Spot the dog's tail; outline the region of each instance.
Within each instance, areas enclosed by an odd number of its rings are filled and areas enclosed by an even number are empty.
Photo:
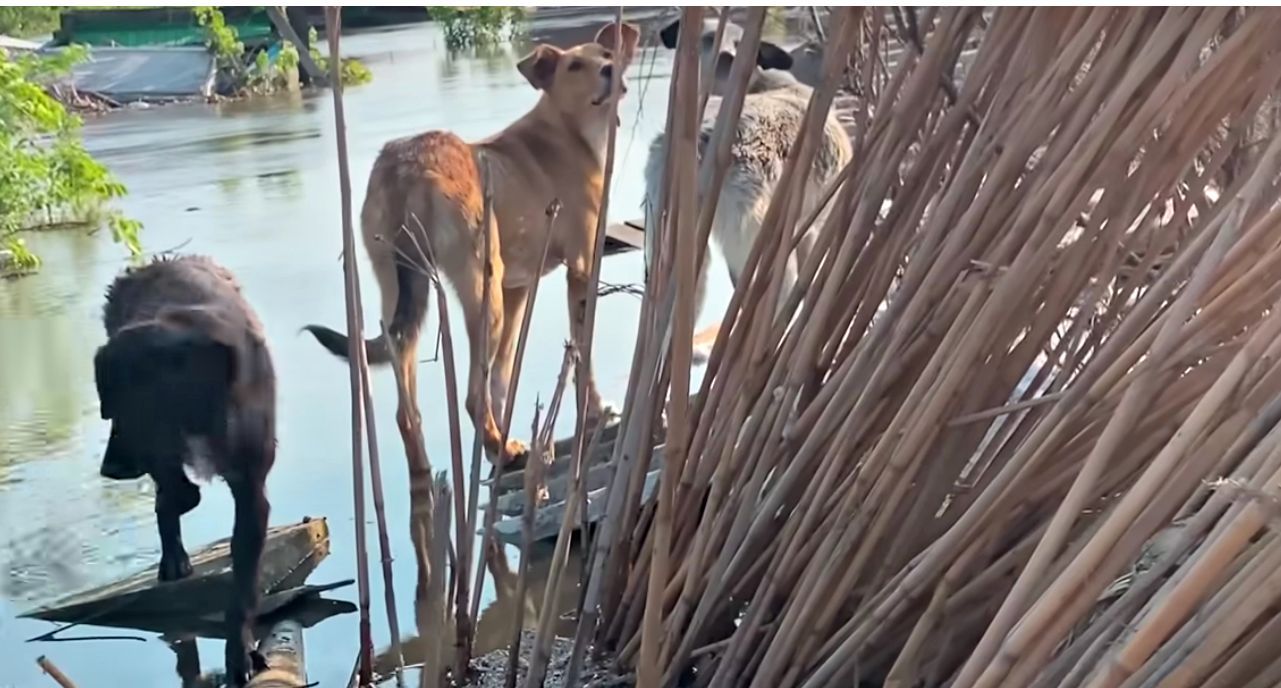
[[[383,178],[377,164],[362,208],[361,221],[366,235],[378,237],[373,245],[367,244],[383,304],[393,306],[391,322],[387,324],[387,330],[403,356],[411,356],[427,312],[431,281],[421,268],[409,264],[403,256],[398,255],[394,247],[403,229],[404,205],[405,196],[394,181]],[[329,352],[343,359],[348,358],[349,340],[347,335],[321,325],[311,324],[304,327]],[[366,358],[370,365],[384,365],[393,362],[392,348],[382,332],[365,341]]]
[[[317,341],[329,352],[346,360],[349,356],[349,339],[347,335],[325,326],[317,324],[308,324],[302,329],[312,334]],[[366,354],[368,365],[384,365],[392,361],[391,350],[384,335],[381,333],[375,337],[365,340]]]

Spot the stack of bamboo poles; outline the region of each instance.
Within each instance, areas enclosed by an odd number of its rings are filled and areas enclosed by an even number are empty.
[[[1268,140],[1229,176],[1224,166],[1281,80],[1280,11],[1208,8],[999,8],[949,8],[925,13],[922,48],[874,85],[883,31],[868,31],[858,7],[834,13],[824,71],[759,238],[732,298],[697,398],[688,406],[693,273],[710,225],[711,202],[690,196],[696,174],[722,183],[726,123],[736,117],[750,65],[736,61],[720,125],[701,164],[694,159],[698,96],[694,33],[681,34],[669,119],[671,141],[658,263],[647,289],[606,517],[595,538],[578,640],[613,648],[621,667],[636,667],[640,685],[779,686],[873,685],[1036,686],[1274,685],[1279,678],[1281,542],[1272,526],[1281,485],[1281,211],[1276,206],[1281,139]],[[813,158],[824,115],[854,55],[869,98],[858,117],[855,163],[843,174],[796,293],[779,293],[782,261],[809,218],[799,216],[802,170]],[[651,458],[648,440],[665,407],[670,423],[657,504],[641,508],[637,488]],[[942,87],[967,41],[978,38],[978,52],[954,98]],[[764,12],[752,11],[738,55],[753,55]],[[702,9],[686,8],[684,20],[696,26]]]
[[[574,686],[588,645],[606,649],[643,685],[760,686],[892,685],[1013,686],[1267,686],[1280,681],[1281,542],[1274,527],[1281,498],[1281,212],[1276,203],[1281,139],[1250,140],[1281,79],[1281,11],[1208,8],[949,8],[924,11],[914,47],[892,71],[880,64],[890,33],[878,12],[843,7],[833,13],[823,73],[696,396],[689,398],[694,272],[706,247],[715,202],[688,191],[724,183],[731,124],[739,114],[766,11],[752,8],[705,159],[694,159],[700,110],[695,33],[681,34],[672,91],[660,247],[646,292],[605,517],[593,537],[568,684]],[[448,491],[422,507],[431,552],[419,556],[437,600],[429,617],[456,628],[455,679],[466,673],[480,584],[469,587],[473,553],[492,542],[492,508],[476,544],[479,453],[465,487],[455,381],[449,380],[457,555],[447,557]],[[783,260],[813,218],[800,216],[801,173],[813,160],[824,115],[847,78],[865,95],[855,119],[855,160],[827,193],[829,209],[794,293],[780,293]],[[540,615],[527,685],[543,685],[555,594],[582,498],[590,432],[578,424],[571,488]],[[642,506],[640,491],[664,412],[668,419],[659,498]],[[950,81],[963,48],[979,45],[959,88]],[[367,374],[353,371],[353,407],[368,406]],[[703,9],[684,8],[685,26],[700,25]],[[358,304],[359,286],[350,270],[349,299]]]

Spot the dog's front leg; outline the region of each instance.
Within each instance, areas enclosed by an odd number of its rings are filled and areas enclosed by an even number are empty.
[[[577,386],[579,408],[583,408],[583,393],[586,393],[586,413],[587,425],[590,429],[598,422],[603,413],[603,405],[595,383],[593,367],[589,353],[583,350],[588,341],[588,333],[586,329],[586,302],[591,286],[589,276],[583,271],[567,268],[568,285],[567,289],[571,337],[584,363],[581,370],[585,379],[578,381],[583,383]]]
[[[182,515],[194,509],[200,502],[199,488],[190,482],[182,472],[180,459],[175,458],[162,468],[153,470],[152,475],[157,487],[155,510],[162,551],[158,575],[160,581],[173,581],[185,578],[193,572],[190,561],[182,541],[180,520]]]
[[[519,335],[522,328],[530,289],[523,287],[505,287],[503,299],[504,315],[501,334],[497,337],[497,349],[491,374],[490,387],[490,403],[494,414],[501,419],[506,417],[508,404],[516,401],[509,398]]]
[[[252,630],[259,600],[259,588],[258,581],[270,507],[262,480],[240,477],[228,480],[235,503],[235,521],[231,540],[234,586],[226,616],[227,629],[226,666],[228,677],[233,685],[243,685],[248,681],[250,670],[249,651],[254,641]]]

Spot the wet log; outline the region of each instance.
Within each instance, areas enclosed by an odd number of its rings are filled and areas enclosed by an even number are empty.
[[[303,636],[303,626],[295,620],[287,619],[275,624],[268,635],[258,643],[258,652],[265,660],[268,668],[254,675],[246,688],[297,688],[307,685]]]
[[[137,623],[148,618],[156,620],[193,619],[210,616],[220,618],[233,585],[229,538],[224,538],[190,554],[193,574],[179,581],[159,582],[156,564],[111,583],[69,595],[21,614],[22,618],[33,618],[54,621],[138,627]],[[268,530],[259,580],[260,590],[264,598],[264,611],[273,600],[277,608],[312,590],[297,590],[293,596],[278,596],[302,585],[303,581],[330,552],[329,530],[325,518],[307,518],[298,523],[274,527]]]

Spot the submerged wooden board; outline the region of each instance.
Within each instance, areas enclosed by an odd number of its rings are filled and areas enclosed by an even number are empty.
[[[111,625],[113,617],[141,618],[150,617],[197,617],[221,612],[232,586],[232,567],[228,537],[190,553],[193,574],[183,580],[160,583],[156,564],[114,582],[72,594],[22,614],[26,618]],[[308,518],[298,523],[268,529],[259,581],[260,592],[266,597],[298,586],[329,552],[329,532],[325,518]]]
[[[643,220],[630,220],[624,222],[607,226],[606,232],[605,255],[609,255],[642,249],[644,244],[644,231]]]
[[[544,494],[536,508],[533,542],[556,538],[564,515],[571,485],[571,466],[573,437],[556,441],[553,448],[554,458],[546,472]],[[580,513],[578,526],[597,523],[604,516],[606,503],[615,468],[612,458],[621,426],[615,421],[603,428],[597,445],[585,459],[586,473],[587,508],[585,516]],[[523,470],[503,474],[495,484],[491,482],[491,499],[497,500],[498,519],[495,525],[495,535],[504,543],[520,546],[523,542],[523,515],[527,501],[524,485],[525,474]],[[663,464],[665,429],[660,427],[654,436],[655,448],[642,490],[642,503],[648,503],[655,493]]]

